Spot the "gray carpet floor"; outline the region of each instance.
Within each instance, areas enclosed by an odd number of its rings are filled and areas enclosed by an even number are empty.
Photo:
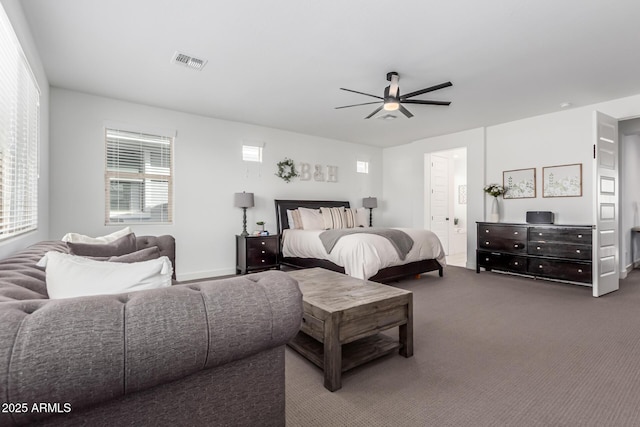
[[[432,273],[393,284],[414,293],[414,356],[408,359],[393,353],[343,374],[343,388],[333,393],[324,388],[322,371],[287,347],[286,353],[286,407],[287,426],[640,426],[640,270],[635,270],[621,284],[621,290],[600,298],[592,298],[590,288],[485,272],[480,274],[457,267],[447,267],[443,279]],[[388,332],[397,338],[397,328]]]

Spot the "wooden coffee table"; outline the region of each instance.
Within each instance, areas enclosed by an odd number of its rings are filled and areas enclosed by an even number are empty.
[[[288,345],[317,366],[324,370],[324,387],[331,391],[341,389],[341,373],[398,349],[402,356],[410,358],[413,354],[413,333],[412,292],[373,282],[354,278],[340,273],[319,268],[313,268],[289,272],[290,276],[297,280],[303,295],[304,314],[300,332]],[[399,326],[399,340],[395,340],[378,332]]]

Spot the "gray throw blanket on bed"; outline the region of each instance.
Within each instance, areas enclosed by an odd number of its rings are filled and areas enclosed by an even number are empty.
[[[414,242],[412,238],[404,232],[400,230],[384,228],[356,228],[352,229],[337,229],[327,230],[319,234],[319,237],[327,252],[330,253],[339,239],[344,236],[354,234],[363,233],[379,235],[387,239],[395,248],[401,260],[404,260],[406,256],[413,246]]]

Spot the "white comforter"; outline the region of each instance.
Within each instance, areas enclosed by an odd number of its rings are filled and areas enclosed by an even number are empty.
[[[395,228],[408,234],[414,240],[414,245],[404,260],[401,260],[393,246],[387,239],[379,235],[362,233],[347,235],[340,238],[331,252],[327,253],[319,237],[323,230],[311,230],[285,229],[283,235],[283,247],[282,251],[284,257],[314,258],[325,259],[344,268],[347,275],[362,279],[367,279],[375,275],[380,269],[426,259],[436,259],[442,266],[446,265],[444,250],[437,236],[432,231],[421,229]]]

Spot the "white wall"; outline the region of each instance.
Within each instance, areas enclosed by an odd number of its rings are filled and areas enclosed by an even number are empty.
[[[235,234],[242,232],[242,210],[233,207],[233,193],[245,191],[255,193],[255,207],[247,210],[247,221],[249,232],[256,228],[255,222],[263,220],[271,233],[276,232],[274,199],[348,199],[355,208],[361,206],[361,199],[369,195],[381,197],[382,191],[382,150],[378,148],[199,116],[53,88],[51,92],[51,200],[51,238],[59,238],[69,230],[95,236],[114,231],[118,226],[104,226],[104,121],[124,123],[142,128],[176,129],[174,176],[175,211],[173,225],[136,225],[132,227],[136,234],[171,234],[176,237],[177,247],[176,270],[180,280],[235,273]],[[277,162],[288,156],[296,162],[338,166],[338,183],[293,180],[290,184],[275,176]],[[263,164],[259,165],[241,161],[241,148],[243,141],[265,143]],[[369,161],[369,174],[356,174],[356,159]]]
[[[484,203],[483,190],[485,171],[485,136],[482,128],[421,140],[404,145],[383,150],[383,192],[385,204],[384,225],[408,227],[425,228],[426,204],[429,200],[425,196],[425,188],[429,188],[430,175],[425,173],[424,153],[428,153],[466,147],[467,151],[467,175],[468,183],[467,224],[467,268],[475,268],[475,243],[477,230],[474,222],[484,220]]]
[[[38,201],[38,229],[34,231],[0,242],[0,258],[7,256],[31,244],[48,239],[49,235],[49,84],[20,4],[19,0],[0,0],[0,1],[10,20],[37,81],[41,92],[40,103],[40,130]]]
[[[637,183],[640,183],[640,119],[624,121],[620,123],[620,144],[621,188],[620,208],[621,216],[620,227],[621,247],[620,251],[621,257],[621,267],[624,271],[640,258],[640,233],[631,232],[631,227],[640,226],[640,187]]]
[[[518,199],[499,199],[501,213],[500,222],[524,223],[526,218],[526,211],[552,211],[555,215],[555,224],[593,224],[592,213],[593,196],[592,181],[593,138],[592,133],[592,109],[581,108],[526,119],[494,126],[487,127],[486,179],[485,183],[503,183],[503,171],[530,168],[536,168],[536,198]],[[542,167],[569,164],[582,163],[582,197],[542,198]],[[491,209],[488,202],[487,209]]]

